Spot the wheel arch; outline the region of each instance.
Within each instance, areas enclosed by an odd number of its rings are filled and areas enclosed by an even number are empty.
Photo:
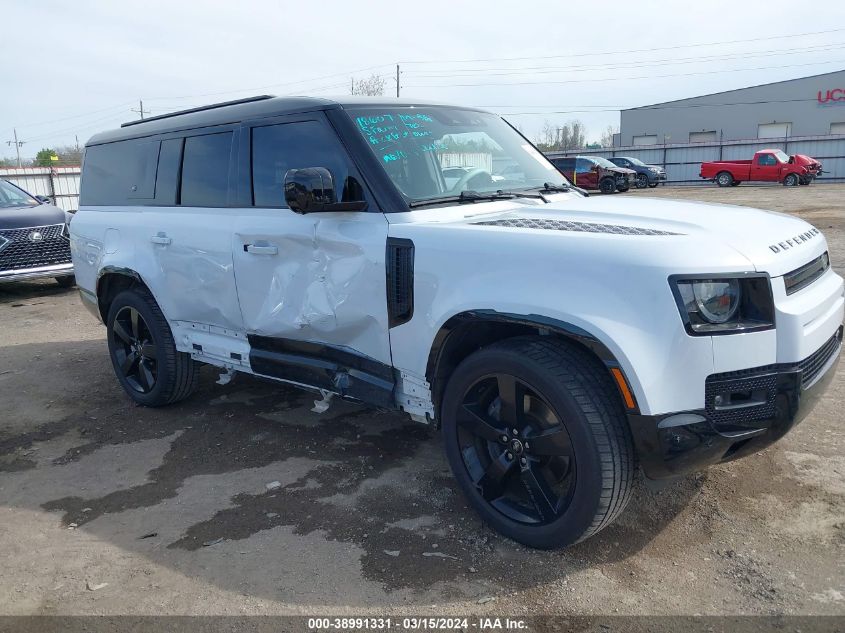
[[[98,272],[95,291],[98,309],[103,323],[107,322],[109,308],[112,301],[123,290],[138,286],[142,287],[149,292],[149,288],[138,271],[129,268],[109,265],[104,267]]]
[[[636,397],[636,378],[631,371],[599,336],[571,323],[539,315],[520,315],[484,309],[461,312],[452,316],[444,322],[435,335],[430,350],[426,368],[426,378],[430,384],[436,419],[440,419],[439,409],[446,383],[454,370],[461,361],[475,351],[494,343],[513,337],[527,335],[546,335],[563,339],[585,349],[606,368],[611,379],[618,387],[617,394],[626,412],[633,414],[640,412]],[[619,373],[631,399],[627,400],[620,384]],[[633,401],[633,408],[625,403]]]

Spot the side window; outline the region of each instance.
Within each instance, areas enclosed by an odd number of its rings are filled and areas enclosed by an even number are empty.
[[[576,173],[587,173],[591,171],[593,167],[593,163],[589,160],[584,158],[577,158],[576,161]]]
[[[133,200],[153,199],[155,192],[156,165],[159,151],[159,141],[152,141],[145,139],[135,139],[87,147],[85,152],[80,205],[102,205],[125,206],[135,204]]]
[[[332,173],[338,201],[347,202],[364,200],[364,193],[359,178],[348,158],[346,152],[333,131],[318,121],[303,121],[256,127],[251,130],[253,201],[255,206],[276,207],[285,207],[283,187],[285,175],[290,169],[314,167],[325,167]]]
[[[759,157],[759,165],[764,166],[768,166],[775,165],[777,162],[775,156],[771,154],[761,154]]]
[[[155,194],[156,203],[170,206],[178,204],[178,192],[184,139],[178,138],[162,141],[159,154]]]
[[[219,207],[227,205],[228,178],[232,140],[232,132],[187,137],[184,141],[184,148],[182,164],[180,202],[184,206],[198,206]]]

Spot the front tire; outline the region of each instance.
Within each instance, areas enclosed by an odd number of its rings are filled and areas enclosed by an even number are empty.
[[[635,460],[630,431],[615,387],[603,365],[582,348],[547,337],[519,337],[489,346],[472,354],[456,368],[446,388],[441,409],[446,455],[459,486],[482,519],[504,535],[530,547],[547,549],[567,546],[592,536],[615,520],[629,501],[634,476]]]
[[[615,192],[616,188],[616,184],[613,178],[607,177],[602,179],[599,183],[599,190],[604,194],[611,194]]]
[[[650,185],[649,179],[647,175],[643,173],[637,174],[636,183],[636,187],[639,189],[644,189]]]
[[[799,183],[799,177],[795,174],[788,174],[783,181],[783,185],[789,187],[797,186]]]
[[[158,305],[147,290],[136,288],[120,292],[112,302],[107,316],[107,338],[109,351],[115,373],[122,387],[131,398],[142,405],[156,407],[174,403],[189,396],[197,387],[199,375],[199,365],[189,354],[177,351],[170,328]]]

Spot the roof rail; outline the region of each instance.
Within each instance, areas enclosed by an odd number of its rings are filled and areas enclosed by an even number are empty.
[[[261,95],[242,99],[224,102],[193,108],[133,121],[122,123],[121,128],[145,123],[151,121],[164,119],[182,115],[215,109],[230,106],[254,102],[274,98],[274,95]]]

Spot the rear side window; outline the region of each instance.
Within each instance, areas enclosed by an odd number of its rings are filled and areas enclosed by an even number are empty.
[[[252,145],[252,173],[254,206],[286,207],[283,188],[285,175],[289,169],[316,167],[325,167],[332,173],[337,200],[344,202],[359,201],[364,199],[363,189],[344,148],[338,140],[334,132],[318,121],[302,121],[253,128],[251,133]]]
[[[156,168],[160,143],[143,138],[87,147],[85,152],[80,201],[80,205],[126,205],[139,204],[143,200],[155,197],[155,186]]]
[[[232,145],[232,132],[187,137],[184,141],[184,147],[181,176],[180,204],[184,206],[199,206],[216,207],[227,206],[229,164]]]

